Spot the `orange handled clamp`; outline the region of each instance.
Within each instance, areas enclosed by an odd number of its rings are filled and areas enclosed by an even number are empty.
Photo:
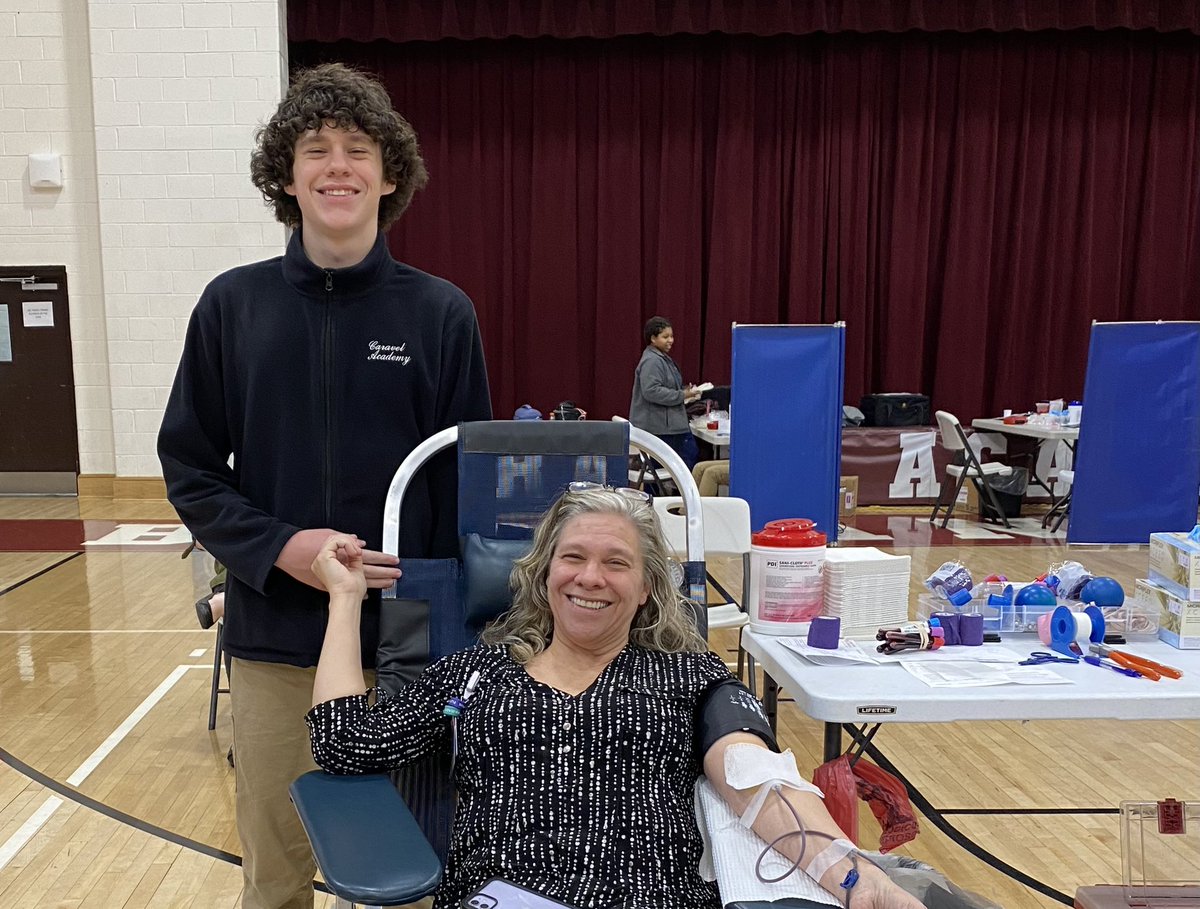
[[[1113,650],[1102,645],[1092,645],[1089,649],[1101,655],[1109,658],[1121,665],[1135,670],[1144,676],[1156,681],[1164,676],[1174,679],[1182,678],[1182,671],[1133,654],[1122,651]]]

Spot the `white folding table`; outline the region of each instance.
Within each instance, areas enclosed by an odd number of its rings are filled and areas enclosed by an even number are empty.
[[[1039,665],[1075,682],[1071,685],[1007,685],[967,688],[933,688],[921,682],[898,665],[816,666],[781,645],[779,638],[743,629],[743,647],[762,666],[766,680],[763,702],[774,728],[779,687],[789,692],[802,712],[825,723],[824,760],[829,761],[842,753],[842,724],[879,724],[897,722],[950,722],[974,720],[1101,719],[1135,720],[1156,719],[1200,719],[1200,650],[1179,650],[1157,640],[1137,640],[1117,648],[1183,670],[1183,678],[1157,681],[1130,677],[1082,662],[1077,665],[1050,663]],[[1005,635],[1003,644],[1021,653],[1047,649],[1035,635]]]
[[[729,429],[721,430],[715,430],[709,429],[705,420],[699,418],[690,422],[690,431],[694,436],[707,442],[713,446],[714,454],[717,458],[724,458],[728,457],[726,450],[730,444],[731,433]]]
[[[1031,423],[1015,424],[1005,423],[1003,418],[981,418],[971,421],[972,429],[1050,441],[1064,441],[1074,458],[1079,434],[1079,426],[1065,426],[1047,423]],[[1046,527],[1053,516],[1069,507],[1070,493],[1060,499],[1055,499],[1053,491],[1047,482],[1037,475],[1036,469],[1030,470],[1029,480],[1047,491],[1051,498],[1052,510],[1043,517],[1042,526]],[[1036,456],[1032,464],[1035,468],[1037,461]]]

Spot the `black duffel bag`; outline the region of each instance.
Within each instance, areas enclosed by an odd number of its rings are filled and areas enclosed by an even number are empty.
[[[860,408],[864,415],[864,426],[873,427],[896,427],[928,425],[930,421],[930,403],[928,395],[901,393],[882,393],[863,396],[860,403]]]
[[[579,421],[585,419],[585,413],[572,401],[562,401],[552,412],[552,419],[559,421]]]

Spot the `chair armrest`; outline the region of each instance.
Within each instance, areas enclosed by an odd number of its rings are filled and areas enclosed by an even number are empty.
[[[442,865],[397,790],[386,775],[337,776],[314,770],[293,781],[288,790],[312,846],[316,862],[332,894],[365,905],[393,906],[411,903],[433,892],[441,880]]]

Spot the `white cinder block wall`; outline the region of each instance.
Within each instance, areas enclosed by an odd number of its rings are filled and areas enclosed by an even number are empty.
[[[82,472],[127,478],[161,476],[153,445],[192,307],[208,279],[231,266],[280,254],[285,235],[249,182],[249,157],[255,129],[275,107],[287,79],[283,0],[231,0],[227,2],[120,2],[60,0],[0,0],[0,265],[65,264],[68,272]],[[27,154],[57,151],[63,158],[64,188],[53,192],[28,188]]]

